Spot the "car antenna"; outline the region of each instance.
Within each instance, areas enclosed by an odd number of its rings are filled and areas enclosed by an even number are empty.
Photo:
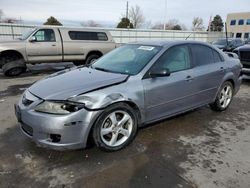
[[[185,38],[186,41],[193,33],[190,34],[190,35]]]

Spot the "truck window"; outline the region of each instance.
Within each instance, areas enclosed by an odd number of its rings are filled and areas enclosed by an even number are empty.
[[[108,39],[107,35],[105,34],[107,33],[101,32],[93,32],[77,31],[69,31],[69,35],[71,40],[92,40],[107,41]]]
[[[34,35],[36,38],[38,42],[54,42],[56,41],[55,36],[54,30],[52,29],[41,29],[37,31]]]

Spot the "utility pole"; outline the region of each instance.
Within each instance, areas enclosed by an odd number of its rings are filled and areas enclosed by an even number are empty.
[[[128,2],[127,0],[126,11],[126,17],[128,20]]]
[[[164,13],[164,19],[163,30],[167,29],[166,28],[166,19],[167,15],[166,17],[167,13],[167,0],[165,0]]]

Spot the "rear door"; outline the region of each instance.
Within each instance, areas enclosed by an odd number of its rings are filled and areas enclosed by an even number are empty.
[[[39,29],[38,31],[33,34],[27,42],[26,45],[26,50],[28,61],[33,62],[47,62],[52,61],[50,62],[57,61],[62,61],[62,48],[61,39],[59,33],[57,29]],[[35,42],[30,40],[32,37],[36,37],[36,38]]]
[[[192,83],[192,68],[189,48],[188,45],[180,45],[172,47],[165,52],[155,63],[147,73],[142,81],[144,89],[145,102],[146,114],[147,121],[152,121],[169,115],[174,114],[189,108],[193,106],[192,97],[193,92],[194,94]],[[157,70],[167,69],[171,72],[170,76],[164,77],[157,77],[151,78],[149,75],[150,71]]]
[[[193,84],[195,88],[193,88],[197,91],[196,96],[196,102],[195,100],[196,105],[200,105],[212,102],[220,84],[225,73],[226,68],[222,58],[218,52],[208,46],[200,44],[193,44],[189,46],[191,47],[191,49],[193,62],[195,66],[193,69],[193,78],[194,76]]]

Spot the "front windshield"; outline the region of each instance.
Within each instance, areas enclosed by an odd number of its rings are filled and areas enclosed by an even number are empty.
[[[34,32],[35,28],[31,28],[27,30],[23,33],[21,38],[19,39],[24,40],[25,40]]]
[[[95,69],[103,70],[104,71],[118,73],[131,75],[135,75],[139,73],[149,62],[156,54],[160,51],[161,47],[157,46],[140,45],[134,44],[128,44],[130,45],[125,45],[116,49],[112,51],[95,62],[91,67]]]
[[[219,45],[226,45],[227,44],[227,40],[225,39],[220,39],[216,41],[212,44]],[[228,40],[229,45],[232,41],[233,40]]]

